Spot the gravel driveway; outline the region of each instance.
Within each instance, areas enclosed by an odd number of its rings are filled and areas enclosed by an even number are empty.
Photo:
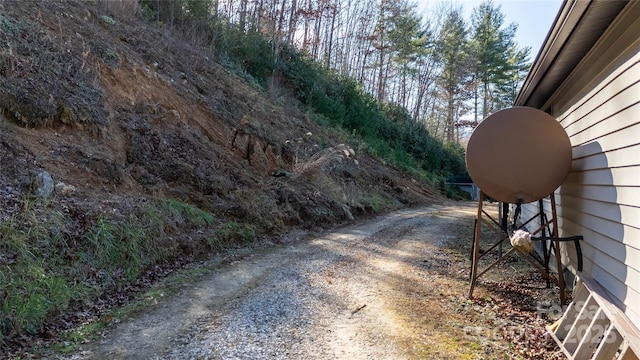
[[[201,282],[189,285],[178,294],[148,309],[135,319],[112,326],[102,338],[84,347],[70,359],[378,359],[424,358],[424,352],[417,351],[417,343],[427,338],[411,323],[417,321],[441,321],[436,317],[440,310],[420,307],[421,319],[410,319],[402,310],[409,298],[428,297],[432,292],[444,303],[461,302],[457,309],[464,309],[464,275],[448,290],[445,270],[460,272],[460,268],[450,268],[453,260],[439,248],[452,238],[462,225],[469,228],[476,208],[451,206],[434,206],[427,208],[406,210],[326,233],[315,238],[291,239],[287,243],[259,251],[223,266]],[[438,345],[427,345],[432,358],[453,358],[478,351],[475,340],[468,342],[456,342],[463,349],[443,350]],[[476,329],[483,324],[469,323]],[[411,288],[406,284],[414,284],[420,288]]]

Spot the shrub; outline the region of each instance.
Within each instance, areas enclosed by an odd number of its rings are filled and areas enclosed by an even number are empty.
[[[222,40],[216,44],[218,50],[221,54],[225,54],[231,62],[239,65],[245,71],[263,88],[267,88],[267,79],[272,73],[275,67],[275,61],[272,46],[266,38],[256,31],[243,32],[231,25],[223,36]]]

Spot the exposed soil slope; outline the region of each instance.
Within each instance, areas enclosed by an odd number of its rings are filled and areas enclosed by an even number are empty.
[[[148,27],[134,19],[110,11],[93,2],[77,1],[5,1],[0,4],[0,38],[6,46],[0,57],[0,153],[2,160],[0,183],[3,199],[2,218],[7,217],[37,173],[45,169],[59,182],[75,186],[72,196],[95,201],[138,196],[166,196],[188,201],[216,213],[258,222],[264,231],[290,225],[314,226],[348,220],[353,213],[372,211],[371,197],[377,196],[392,207],[431,201],[437,197],[428,189],[406,179],[404,175],[379,163],[360,150],[336,146],[345,143],[346,139],[313,123],[292,101],[279,96],[274,103],[266,93],[256,90],[245,81],[221,67],[204,52],[160,29]],[[275,218],[267,222],[260,218],[268,212]],[[310,162],[323,156],[325,161]]]

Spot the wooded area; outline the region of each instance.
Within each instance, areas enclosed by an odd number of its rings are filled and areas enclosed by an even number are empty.
[[[520,48],[514,40],[517,24],[505,24],[505,18],[499,7],[489,0],[473,9],[470,24],[463,18],[463,7],[443,4],[432,13],[420,14],[416,4],[405,0],[143,0],[140,4],[143,12],[159,23],[188,30],[189,34],[207,38],[211,42],[224,41],[218,32],[200,34],[195,20],[213,21],[226,28],[233,27],[246,34],[261,34],[269,39],[273,60],[277,62],[283,48],[292,45],[335,74],[354,79],[380,103],[392,103],[405,108],[413,119],[425,125],[430,134],[444,142],[461,140],[461,128],[472,127],[488,114],[511,105],[529,66],[529,48]]]

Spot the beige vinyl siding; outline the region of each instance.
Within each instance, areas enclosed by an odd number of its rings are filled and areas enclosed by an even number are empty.
[[[577,211],[584,216],[587,222],[583,226],[587,227],[597,225],[601,233],[615,239],[620,239],[623,234],[624,226],[630,227],[629,232],[634,228],[634,222],[640,218],[640,208],[632,206],[618,205],[607,202],[596,201],[563,195],[557,204],[558,212],[562,214],[564,218],[570,218],[569,213],[573,211]],[[640,250],[640,238],[635,239],[629,239],[624,242]],[[640,271],[640,262],[636,266]],[[577,216],[572,217],[577,219]]]
[[[579,145],[590,139],[580,139],[579,135],[587,133],[589,129],[597,132],[606,133],[606,128],[605,131],[591,128],[596,127],[603,127],[610,128],[606,124],[610,117],[615,116],[631,107],[637,102],[640,89],[640,76],[628,76],[631,74],[640,74],[640,60],[637,56],[633,59],[631,59],[632,65],[624,71],[617,72],[613,79],[605,83],[599,84],[594,94],[588,94],[585,103],[596,104],[592,107],[588,106],[583,106],[575,108],[568,116],[559,120],[569,135],[578,137],[575,144]],[[622,128],[626,125],[630,125],[633,123],[623,124],[618,127]],[[625,116],[616,116],[624,120]]]
[[[633,186],[637,183],[638,173],[638,169],[634,167],[626,167],[622,168],[596,169],[581,171],[576,171],[569,174],[564,183],[569,183],[581,181],[586,184],[597,185],[613,185],[617,187],[620,186]]]
[[[610,293],[616,298],[616,305],[624,310],[626,314],[636,325],[640,324],[640,309],[636,306],[640,301],[640,273],[637,268],[640,263],[640,252],[635,245],[630,245],[625,242],[618,241],[611,235],[620,234],[623,239],[636,238],[640,235],[640,231],[636,228],[627,226],[621,227],[611,223],[611,222],[593,215],[581,213],[578,209],[561,208],[560,228],[567,234],[582,234],[585,239],[581,244],[583,253],[584,265],[583,271],[605,286]],[[576,254],[573,246],[564,246],[563,259],[567,257],[571,260],[569,268],[575,272]],[[573,222],[572,218],[578,218],[580,223]]]
[[[633,163],[640,152],[640,144],[635,144],[633,145],[614,150],[607,151],[606,158],[598,157],[599,153],[585,155],[583,151],[574,151],[572,166],[573,170],[585,170],[604,169],[610,167],[619,168],[637,165]]]
[[[566,130],[573,148],[573,159],[570,173],[556,194],[560,236],[583,235],[585,239],[582,243],[584,271],[605,287],[615,297],[614,301],[636,325],[640,327],[640,268],[640,35],[640,4],[630,4],[621,14],[550,99],[543,109],[553,109],[553,114]],[[563,245],[563,261],[574,273],[577,264],[575,248],[570,242]],[[522,216],[525,221],[538,211],[538,203],[530,203],[523,208]],[[549,200],[544,200],[545,210],[550,211]]]

